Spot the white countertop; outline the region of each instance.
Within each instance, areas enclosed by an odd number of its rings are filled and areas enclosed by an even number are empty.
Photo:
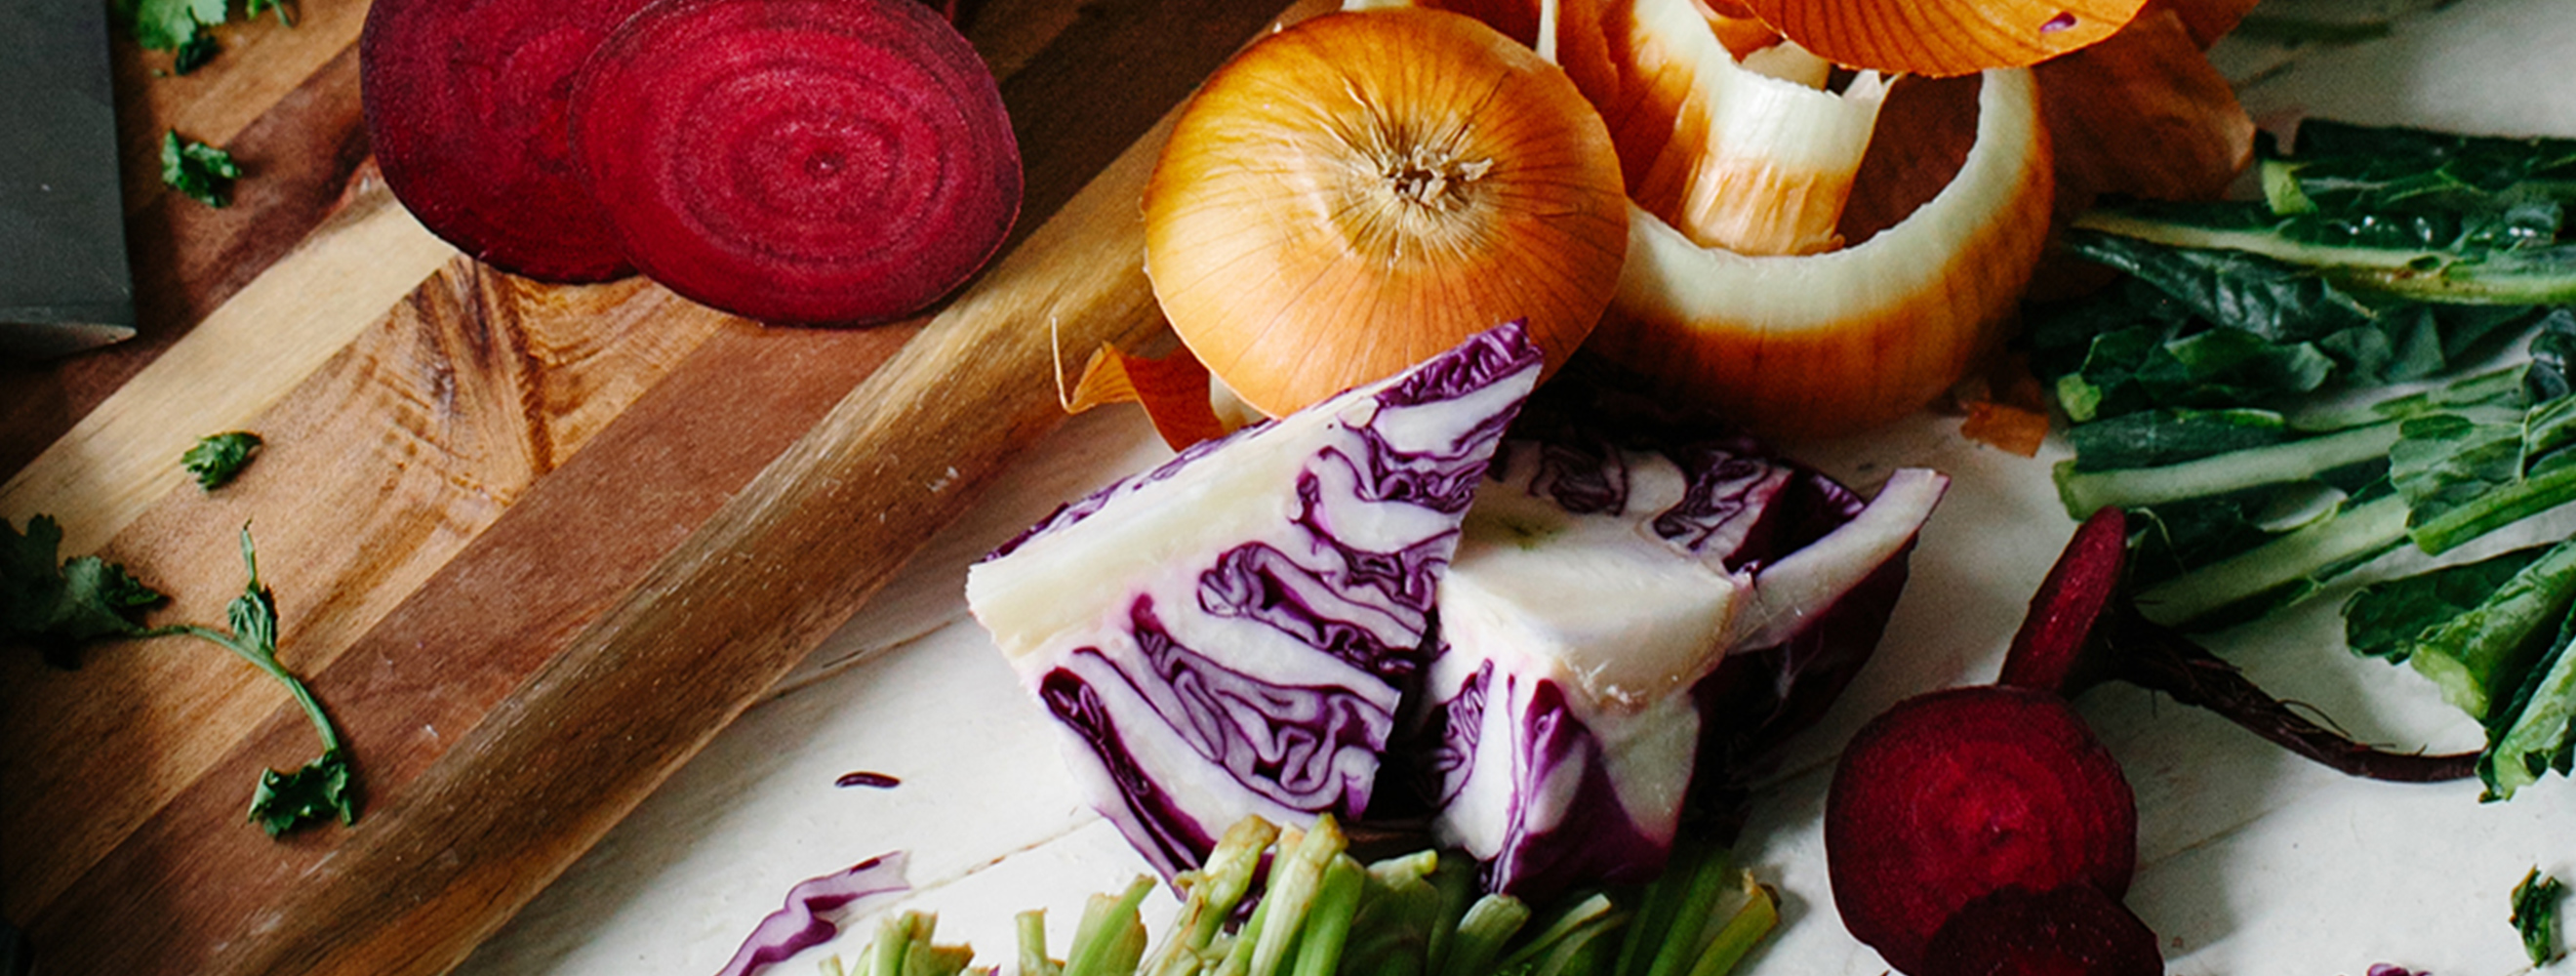
[[[463,965],[461,974],[712,975],[793,883],[895,849],[909,852],[914,906],[939,910],[943,940],[975,943],[984,962],[1008,962],[1014,911],[1048,907],[1058,954],[1086,895],[1117,888],[1145,867],[1071,789],[1046,719],[962,608],[964,566],[1061,502],[1169,455],[1135,411],[1119,407],[1077,417],[819,652],[775,697],[747,713]],[[2576,785],[2552,775],[2505,804],[2478,804],[2475,781],[2415,787],[2349,779],[2261,742],[2209,714],[2121,686],[2092,691],[2078,705],[2122,762],[2140,802],[2140,860],[2128,903],[2163,939],[2172,974],[2359,975],[2376,961],[2452,976],[2503,976],[2530,971],[2508,918],[2508,893],[2531,866],[2576,877]],[[1893,466],[1932,465],[1957,479],[1913,557],[1914,576],[1883,647],[1824,724],[1802,736],[1786,771],[1759,794],[1740,854],[1785,897],[1783,925],[1744,971],[1818,976],[1883,973],[1877,954],[1851,940],[1831,908],[1818,824],[1834,748],[1885,705],[1922,689],[1990,680],[2032,590],[2072,528],[2047,481],[2057,445],[2029,460],[1961,441],[1953,421],[1925,415],[1875,437],[1792,452],[1867,491]],[[2232,41],[2215,56],[2259,120],[2291,113],[2482,132],[2576,136],[2576,0],[2465,0],[2403,21],[2393,37],[2356,46],[2283,52]],[[2307,616],[2215,645],[2279,696],[2314,704],[2363,739],[2472,749],[2481,733],[2408,670],[2346,655],[2314,601]],[[861,925],[771,971],[805,976],[828,954],[854,957],[870,936]],[[896,776],[894,788],[836,787],[853,770]]]

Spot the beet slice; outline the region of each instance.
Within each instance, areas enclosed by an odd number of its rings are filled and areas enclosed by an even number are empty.
[[[1968,902],[2014,884],[2042,892],[2070,884],[2088,884],[2115,898],[2125,892],[2136,863],[2136,813],[2133,795],[2116,761],[2067,703],[2053,693],[2007,686],[1971,686],[1930,692],[1901,701],[1863,727],[1844,751],[1830,787],[1823,829],[1829,876],[1837,908],[1848,930],[1902,972],[1920,973],[1926,946],[1944,922]]]
[[[376,0],[367,12],[359,47],[363,115],[374,153],[390,191],[434,234],[496,268],[554,283],[603,281],[632,274],[604,215],[583,186],[572,162],[566,115],[574,78],[587,58],[614,29],[649,0]]]
[[[1915,976],[2160,976],[2165,970],[2157,937],[2149,927],[2117,899],[2088,884],[2072,884],[2041,892],[2013,885],[1968,902],[1941,925],[1927,944],[1922,970]]]
[[[654,280],[702,304],[755,319],[786,324],[865,324],[909,316],[954,289],[990,259],[1016,220],[1023,190],[1018,147],[992,75],[973,49],[938,12],[914,0],[662,0],[634,16],[601,46],[576,83],[570,122],[576,161],[629,258]]]
[[[2073,695],[2095,676],[2078,673],[2096,626],[2119,595],[2128,547],[2125,513],[2117,507],[2104,507],[2080,525],[2032,598],[2025,618],[2011,644],[1997,683]]]

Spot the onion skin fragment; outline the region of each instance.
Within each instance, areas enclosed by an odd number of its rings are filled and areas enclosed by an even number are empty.
[[[2023,67],[2082,48],[2109,37],[2135,17],[2146,0],[1746,0],[1755,15],[1806,49],[1846,67],[1947,77],[2000,68]]]
[[[1402,370],[1500,321],[1523,319],[1552,370],[1563,363],[1597,323],[1616,283],[1628,240],[1623,188],[1606,127],[1563,71],[1491,28],[1463,15],[1414,7],[1328,13],[1264,37],[1220,69],[1186,105],[1145,192],[1146,270],[1172,328],[1216,377],[1256,408],[1273,417]]]
[[[2040,121],[2037,87],[2027,68],[1988,72],[1978,80],[1976,138],[1954,178],[1913,213],[1860,242],[1839,250],[1804,256],[1752,256],[1698,246],[1662,221],[1632,207],[1630,252],[1611,311],[1585,347],[1675,402],[1719,412],[1765,437],[1808,438],[1853,434],[1895,420],[1940,398],[1999,339],[2046,244],[2054,182],[2047,132]]]

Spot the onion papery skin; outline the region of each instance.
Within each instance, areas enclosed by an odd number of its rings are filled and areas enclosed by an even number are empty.
[[[1145,191],[1146,268],[1158,301],[1179,336],[1222,383],[1264,414],[1283,415],[1342,390],[1393,374],[1502,321],[1523,319],[1551,370],[1563,364],[1599,320],[1619,277],[1629,236],[1624,192],[1606,127],[1564,72],[1495,30],[1463,15],[1415,7],[1327,13],[1265,37],[1220,68],[1185,107]]]
[[[1938,76],[1958,76],[1996,68],[2027,66],[2105,40],[2136,16],[2145,0],[1745,0],[1756,16],[1796,43],[1829,60],[1847,67]]]
[[[1632,210],[1631,243],[1613,307],[1585,348],[1637,375],[1655,395],[1724,414],[1757,433],[1784,439],[1853,434],[1903,417],[1940,397],[1999,337],[2046,243],[2053,182],[2051,158],[2033,79],[2027,68],[1988,72],[1978,79],[1976,137],[1956,177],[1910,215],[1859,243],[1838,250],[1804,256],[1753,256],[1700,246],[1643,210]]]
[[[995,81],[969,43],[931,7],[908,0],[661,0],[625,22],[590,60],[575,89],[571,137],[588,186],[608,211],[625,252],[648,277],[697,302],[763,322],[801,325],[863,325],[908,317],[953,290],[991,259],[1016,221],[1024,188],[1017,143]]]

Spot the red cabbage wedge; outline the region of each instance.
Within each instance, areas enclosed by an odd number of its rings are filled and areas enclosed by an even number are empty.
[[[969,571],[967,604],[1032,692],[1063,725],[1070,765],[1101,810],[1166,877],[1205,858],[1226,827],[1248,816],[1301,824],[1326,814],[1351,822],[1366,812],[1404,690],[1424,663],[1438,578],[1458,545],[1459,525],[1505,429],[1537,382],[1542,357],[1518,322],[1488,330],[1402,374],[1186,450],[1168,462],[1066,507]]]
[[[1864,657],[1874,647],[1904,582],[1906,557],[1948,479],[1921,468],[1897,472],[1868,505],[1840,485],[1739,438],[1700,439],[1652,449],[1622,447],[1582,433],[1551,432],[1545,439],[1507,441],[1465,522],[1463,541],[1439,592],[1442,646],[1425,688],[1441,838],[1483,860],[1488,888],[1540,899],[1578,884],[1647,882],[1663,869],[1705,752],[1719,752],[1765,714],[1701,689],[1731,653],[1773,650],[1782,661]],[[1797,667],[1766,668],[1780,688],[1797,677]]]

